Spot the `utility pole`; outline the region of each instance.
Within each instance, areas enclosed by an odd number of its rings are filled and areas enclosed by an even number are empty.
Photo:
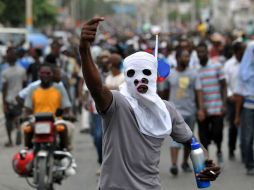
[[[176,6],[176,22],[177,24],[181,23],[181,19],[180,10],[180,4],[179,0],[175,0]]]
[[[78,13],[77,8],[77,0],[74,0],[70,1],[70,13],[71,19],[73,23],[70,25],[74,24],[72,25],[75,26],[77,19],[77,11]]]
[[[26,27],[28,31],[28,32],[32,32],[33,28],[33,24],[32,11],[32,0],[26,0]]]
[[[80,24],[81,20],[81,12],[80,14],[81,10],[81,4],[80,0],[77,0],[76,11],[76,18],[77,16],[75,23],[76,21],[75,26],[81,27],[80,26],[81,22]]]
[[[168,6],[169,8],[167,0],[164,0],[162,3],[162,14],[163,20],[162,25],[163,23],[162,27],[162,31],[166,33],[169,32],[169,28],[168,13]]]
[[[197,20],[197,13],[196,0],[190,0],[191,6],[191,27],[194,28]]]

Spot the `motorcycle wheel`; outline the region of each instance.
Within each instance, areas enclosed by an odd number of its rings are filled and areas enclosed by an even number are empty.
[[[46,185],[47,186],[46,178],[47,179],[46,173],[46,169],[47,165],[46,158],[39,158],[38,161],[38,185],[37,190],[45,190],[47,189]]]

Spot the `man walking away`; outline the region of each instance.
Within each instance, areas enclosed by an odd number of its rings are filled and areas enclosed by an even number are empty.
[[[245,48],[245,44],[241,42],[235,42],[233,45],[234,55],[231,59],[226,62],[224,67],[225,75],[227,83],[227,117],[229,125],[228,141],[229,157],[230,160],[234,160],[235,156],[234,152],[236,148],[237,137],[238,129],[236,125],[234,124],[235,114],[235,101],[234,94],[235,94],[238,83],[238,76],[241,60],[242,59]]]
[[[199,71],[204,99],[204,104],[206,115],[204,120],[198,122],[199,128],[199,134],[201,142],[204,146],[207,149],[212,140],[214,141],[217,147],[217,155],[218,163],[222,164],[223,160],[221,148],[223,137],[223,119],[225,112],[226,99],[227,95],[226,82],[223,69],[221,63],[215,63],[210,60],[208,56],[208,49],[206,43],[200,43],[197,47],[197,52],[201,67]]]
[[[238,127],[240,123],[241,133],[241,147],[243,156],[243,160],[245,164],[247,171],[246,175],[254,175],[253,141],[254,137],[254,64],[253,60],[254,54],[254,42],[252,41],[248,45],[243,57],[240,67],[239,72],[238,85],[236,91],[236,114],[235,123]]]

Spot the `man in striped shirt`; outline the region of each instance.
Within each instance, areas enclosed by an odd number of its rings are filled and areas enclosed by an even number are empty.
[[[221,164],[223,160],[222,157],[221,147],[223,136],[223,119],[225,112],[226,106],[225,108],[226,99],[227,95],[226,82],[223,70],[221,64],[212,62],[208,56],[208,49],[206,43],[200,43],[197,48],[197,53],[200,63],[201,68],[199,70],[199,75],[201,82],[204,100],[204,104],[206,116],[204,120],[199,120],[198,122],[199,128],[199,132],[200,140],[206,149],[208,149],[208,145],[213,141],[214,141],[217,147],[217,154],[218,162]]]

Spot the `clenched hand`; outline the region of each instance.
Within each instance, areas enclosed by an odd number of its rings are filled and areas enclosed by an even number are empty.
[[[90,43],[92,43],[95,39],[97,28],[99,24],[99,22],[104,21],[104,18],[102,17],[94,17],[94,18],[85,23],[82,28],[81,32],[80,47],[83,48],[89,47]]]
[[[197,173],[197,178],[198,178],[202,181],[212,181],[217,180],[215,179],[219,176],[220,172],[220,167],[216,166],[214,162],[211,160],[206,160],[205,164],[206,166],[198,175]]]

